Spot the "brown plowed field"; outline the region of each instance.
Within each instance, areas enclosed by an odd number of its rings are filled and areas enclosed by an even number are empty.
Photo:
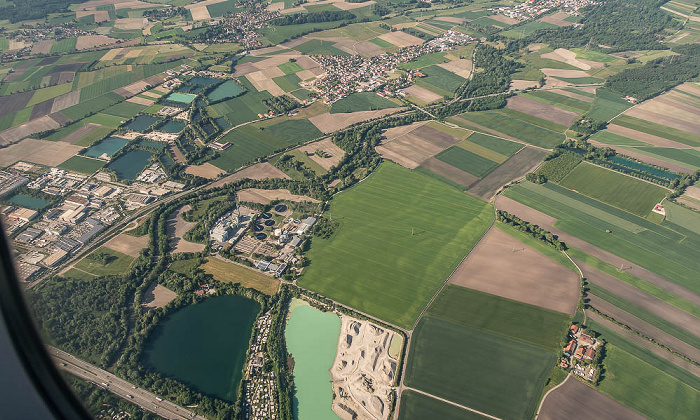
[[[611,133],[637,140],[659,147],[680,148],[678,149],[689,148],[687,145],[663,138],[614,124],[614,119],[612,124],[609,125],[606,130]]]
[[[74,155],[84,147],[76,146],[60,141],[53,142],[45,140],[25,139],[18,143],[3,149],[0,153],[0,166],[5,167],[19,160],[53,167],[58,165]]]
[[[556,25],[561,27],[573,25],[573,23],[563,20],[571,15],[565,12],[558,12],[552,15],[547,15],[539,19],[540,21]]]
[[[421,166],[456,183],[467,188],[479,180],[479,178],[473,175],[463,171],[450,165],[435,158],[432,157],[422,162]]]
[[[587,310],[586,314],[589,319],[599,323],[630,341],[645,349],[691,373],[696,376],[700,377],[700,367],[682,358],[677,356],[665,349],[630,331],[620,327],[613,322],[598,314]]]
[[[253,165],[243,169],[233,174],[223,178],[211,184],[207,189],[219,187],[231,182],[246,178],[255,180],[268,179],[291,179],[290,177],[280,170],[267,162],[266,162]]]
[[[430,126],[426,124],[419,127],[410,134],[419,136],[434,145],[444,150],[460,142],[468,136],[470,132],[462,129],[463,136],[459,138],[456,138],[444,132]]]
[[[656,341],[675,351],[688,357],[692,360],[700,361],[700,350],[687,343],[644,321],[636,317],[595,295],[589,293],[588,296],[590,306],[621,323],[624,324],[648,337],[652,338]]]
[[[153,309],[163,307],[176,298],[177,294],[164,286],[153,282],[145,292],[143,298],[143,306],[148,309]]]
[[[673,117],[691,123],[695,123],[700,115],[700,110],[691,104],[683,102],[673,98],[672,93],[668,93],[655,98],[638,106],[637,108],[654,112]]]
[[[542,420],[577,420],[600,419],[633,420],[645,420],[645,417],[619,403],[613,399],[582,383],[570,375],[561,386],[550,393],[545,400],[537,419]]]
[[[115,44],[118,40],[102,35],[85,35],[77,37],[76,46],[76,50],[81,50],[88,49],[100,46]]]
[[[536,87],[539,87],[539,82],[535,81],[523,80],[512,80],[511,83],[510,89],[511,91],[518,90],[523,90]]]
[[[552,105],[546,104],[531,98],[520,96],[515,96],[508,99],[507,108],[511,109],[565,126],[569,126],[580,117],[580,114],[575,112],[560,108]]]
[[[696,305],[700,305],[700,296],[654,273],[633,264],[628,261],[599,248],[560,230],[552,226],[557,219],[526,206],[516,201],[504,196],[499,196],[497,203],[498,209],[507,211],[521,218],[539,226],[548,231],[559,236],[560,239],[569,245],[610,264],[616,267],[624,267],[625,271]]]
[[[5,98],[0,102],[0,115],[5,115],[25,108],[31,99],[35,92],[33,91],[29,91],[27,92],[18,93],[3,97]]]
[[[186,167],[185,171],[186,173],[208,179],[213,179],[217,178],[221,174],[227,172],[215,166],[208,162],[201,165],[190,165]]]
[[[377,152],[384,157],[394,160],[399,164],[409,169],[414,169],[427,159],[446,149],[449,145],[443,147],[438,145],[424,137],[417,134],[417,131],[427,126],[422,127],[386,143],[383,143],[376,147]],[[453,144],[460,142],[457,139]]]
[[[523,176],[543,159],[547,152],[537,149],[529,147],[525,147],[517,153],[509,158],[502,164],[470,188],[468,192],[485,200],[490,200],[499,189],[506,184]]]
[[[443,98],[442,96],[429,90],[417,85],[413,85],[409,87],[404,89],[403,89],[406,93],[426,103],[430,103],[439,100]]]
[[[334,144],[330,138],[329,138],[298,148],[303,152],[307,153],[310,159],[317,163],[324,169],[328,170],[333,166],[337,165],[343,157],[345,153],[344,150]],[[320,150],[328,154],[330,157],[321,157],[316,154],[316,150]]]
[[[692,315],[656,298],[601,271],[582,262],[574,260],[589,281],[628,301],[669,322],[699,337],[700,337],[700,320]]]
[[[547,76],[553,77],[572,78],[590,77],[590,75],[584,71],[580,70],[572,70],[556,69],[544,68],[540,70]]]
[[[379,38],[396,46],[401,47],[406,47],[416,45],[420,45],[424,43],[424,40],[401,31],[392,31],[379,36]]]
[[[471,73],[472,68],[472,64],[471,60],[467,59],[457,59],[459,60],[454,60],[447,63],[438,64],[438,66],[443,68],[466,79],[468,79]]]
[[[580,287],[578,274],[555,262],[544,255],[493,226],[456,270],[449,280],[450,283],[537,306],[573,315],[578,302]]]
[[[92,123],[88,123],[88,124],[80,128],[61,139],[61,141],[66,142],[72,144],[96,129],[101,127],[100,125]]]
[[[173,212],[166,221],[166,232],[171,241],[169,243],[172,253],[183,252],[201,252],[205,247],[205,245],[187,241],[182,238],[184,234],[197,224],[196,223],[190,222],[186,222],[181,216],[182,213],[190,210],[191,206],[185,205],[178,210]]]
[[[318,203],[319,201],[310,197],[292,194],[289,190],[285,189],[266,190],[262,189],[251,188],[249,189],[245,189],[237,192],[237,199],[243,202],[250,202],[262,204],[268,204],[273,200],[284,200],[296,202],[309,202]]]
[[[51,109],[51,113],[55,113],[67,108],[78,104],[79,102],[81,90],[80,89],[73,91],[55,98]]]
[[[353,124],[377,118],[407,109],[405,108],[390,108],[388,109],[369,111],[361,111],[349,113],[336,113],[334,114],[326,113],[309,118],[309,121],[313,123],[318,129],[324,133],[330,133],[347,127]]]
[[[678,129],[684,131],[700,135],[700,124],[696,124],[677,118],[651,111],[646,109],[642,109],[638,107],[634,107],[627,111],[626,114],[632,116],[642,119],[655,122],[655,123]]]
[[[145,235],[138,237],[125,234],[120,234],[107,242],[104,246],[112,250],[134,257],[138,257],[142,249],[147,247],[149,239],[149,235]]]

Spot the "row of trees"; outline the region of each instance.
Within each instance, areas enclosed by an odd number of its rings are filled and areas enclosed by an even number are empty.
[[[310,23],[320,23],[355,19],[357,16],[350,12],[346,11],[336,11],[326,10],[326,11],[303,13],[298,13],[290,14],[274,19],[271,23],[272,25],[281,26],[296,25]]]
[[[534,238],[539,240],[553,247],[558,250],[563,251],[567,249],[566,244],[558,239],[558,236],[529,222],[523,220],[505,211],[497,210],[496,219],[501,222],[514,227],[523,232],[529,234]]]

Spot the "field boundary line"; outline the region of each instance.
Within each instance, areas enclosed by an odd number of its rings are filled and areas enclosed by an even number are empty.
[[[535,416],[535,420],[538,418],[541,411],[541,409],[546,399],[549,394],[565,384],[572,376],[570,372],[565,379],[564,381],[563,381],[559,384],[548,391],[543,397],[540,403],[536,413]]]
[[[466,410],[480,415],[494,420],[502,420],[501,418],[494,416],[460,404],[454,402],[434,395],[414,388],[408,387],[404,387],[404,390],[410,390],[432,398],[452,405]]]

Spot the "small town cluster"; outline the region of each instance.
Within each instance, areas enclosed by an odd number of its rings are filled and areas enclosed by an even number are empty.
[[[577,325],[573,324],[570,328],[568,334],[568,342],[564,350],[563,357],[560,362],[560,366],[566,369],[570,368],[572,373],[590,382],[595,382],[599,369],[596,362],[596,355],[600,353],[600,349],[602,342],[585,333]]]
[[[243,404],[246,419],[257,420],[269,419],[273,420],[277,418],[278,413],[277,394],[277,383],[266,348],[270,332],[271,322],[271,315],[267,313],[258,317],[253,334],[252,343],[248,353],[247,368],[242,386]]]
[[[210,20],[202,23],[203,27],[209,26],[210,29],[207,34],[206,41],[209,43],[226,43],[235,42],[240,44],[249,49],[262,46],[258,39],[261,35],[258,33],[259,29],[268,27],[267,22],[281,16],[280,12],[275,10],[268,10],[266,3],[263,3],[258,0],[245,1],[239,4],[245,9],[243,11],[229,14],[227,16]]]
[[[0,196],[7,197],[11,205],[0,208],[3,223],[9,235],[13,235],[17,271],[21,280],[30,281],[47,269],[54,268],[84,246],[102,231],[120,219],[128,212],[157,201],[161,197],[184,190],[184,184],[167,180],[159,165],[153,165],[144,170],[137,181],[129,185],[112,181],[109,176],[97,174],[91,177],[57,168],[49,168],[21,161],[0,172]]]
[[[522,21],[535,18],[556,8],[562,11],[575,15],[579,15],[579,10],[585,7],[599,3],[594,0],[529,0],[514,6],[505,6],[489,9],[494,13],[504,15],[508,17]]]
[[[471,36],[453,30],[448,30],[442,35],[422,44],[401,48],[398,52],[390,54],[382,54],[372,57],[365,57],[358,55],[312,55],[313,59],[320,64],[326,73],[311,81],[300,85],[318,92],[319,96],[327,103],[331,103],[356,92],[377,91],[381,94],[393,96],[398,89],[409,86],[412,82],[414,77],[421,77],[420,71],[411,72],[405,77],[394,78],[388,77],[390,73],[394,73],[401,63],[412,61],[424,55],[436,52],[443,52],[452,50],[457,46],[466,44],[474,40]]]

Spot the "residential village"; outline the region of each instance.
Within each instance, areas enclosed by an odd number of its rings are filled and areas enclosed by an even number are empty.
[[[500,14],[521,21],[536,18],[556,8],[564,12],[577,16],[579,15],[579,10],[585,7],[599,3],[594,0],[529,0],[514,6],[505,6],[489,9],[492,13]]]
[[[605,344],[590,335],[585,333],[578,325],[572,324],[568,333],[568,342],[564,350],[563,356],[560,362],[560,367],[566,369],[570,369],[573,374],[594,383],[600,374],[600,367],[596,356],[601,354],[601,347]]]

